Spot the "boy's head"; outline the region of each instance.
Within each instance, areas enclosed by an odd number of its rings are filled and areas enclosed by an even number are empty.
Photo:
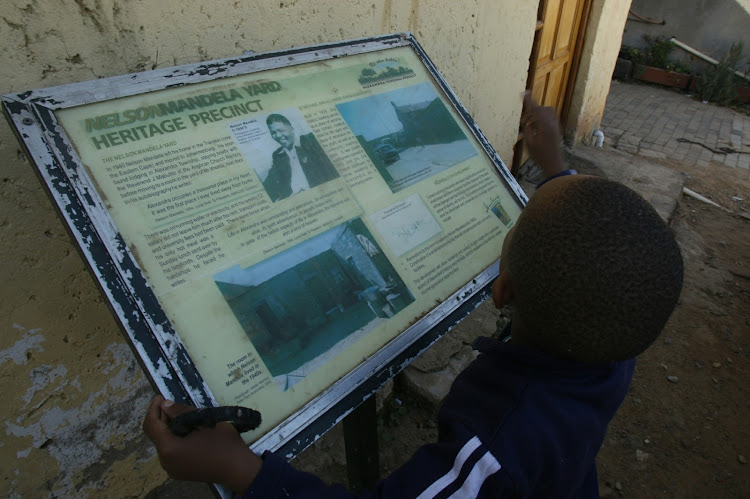
[[[676,304],[682,287],[683,265],[679,249],[669,229],[650,205],[636,193],[623,185],[601,178],[580,175],[557,178],[547,183],[535,193],[504,243],[500,275],[493,288],[493,298],[498,306],[513,300],[519,322],[519,339],[539,349],[571,359],[589,362],[607,362],[627,359],[636,356],[648,347],[660,333]],[[514,319],[514,341],[516,337],[516,323]]]

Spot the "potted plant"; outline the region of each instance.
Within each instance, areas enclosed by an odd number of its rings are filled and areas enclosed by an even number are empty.
[[[685,89],[690,88],[694,83],[690,67],[683,63],[668,60],[674,45],[667,39],[660,37],[654,39],[644,36],[649,46],[641,51],[635,50],[631,52],[631,57],[635,57],[634,61],[633,77],[648,82]]]
[[[725,106],[735,102],[750,102],[750,87],[747,80],[743,80],[734,73],[742,54],[743,45],[741,41],[733,44],[726,55],[715,65],[702,74],[696,87],[698,96],[701,100],[715,102],[721,105]]]

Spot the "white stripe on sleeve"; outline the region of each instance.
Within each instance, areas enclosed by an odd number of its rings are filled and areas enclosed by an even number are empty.
[[[455,458],[453,466],[451,470],[433,483],[419,495],[417,499],[430,499],[455,481],[459,474],[465,462],[471,455],[481,444],[479,438],[475,436],[464,445]]]
[[[501,469],[501,465],[488,450],[480,460],[476,462],[472,470],[460,488],[449,497],[449,499],[461,499],[469,497],[476,497],[484,482],[488,477]]]

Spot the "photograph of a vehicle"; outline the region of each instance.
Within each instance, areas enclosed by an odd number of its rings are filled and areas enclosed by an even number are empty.
[[[395,193],[476,156],[477,151],[430,83],[423,83],[339,104],[337,109],[392,192]]]

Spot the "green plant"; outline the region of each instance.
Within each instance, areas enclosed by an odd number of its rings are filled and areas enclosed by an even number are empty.
[[[640,50],[634,47],[626,45],[622,45],[620,52],[620,57],[631,61],[635,63],[641,62],[642,54]]]
[[[668,39],[662,37],[652,38],[645,34],[643,38],[648,45],[644,48],[640,49],[626,45],[621,46],[620,56],[633,62],[666,70],[685,74],[689,74],[693,71],[690,66],[682,62],[669,60],[669,56],[674,48],[674,44]]]
[[[670,65],[669,57],[675,45],[669,40],[662,37],[652,38],[647,35],[644,35],[644,39],[648,45],[643,58],[643,63],[655,67],[662,69],[670,69],[666,66]]]
[[[691,67],[685,63],[677,61],[667,63],[665,68],[666,70],[684,74],[690,74],[692,71]]]
[[[725,56],[721,59],[717,65],[713,66],[702,75],[696,89],[698,95],[701,100],[715,102],[721,105],[728,105],[737,97],[737,90],[741,83],[739,79],[735,74],[735,68],[741,57],[744,45],[742,41],[732,44]]]

